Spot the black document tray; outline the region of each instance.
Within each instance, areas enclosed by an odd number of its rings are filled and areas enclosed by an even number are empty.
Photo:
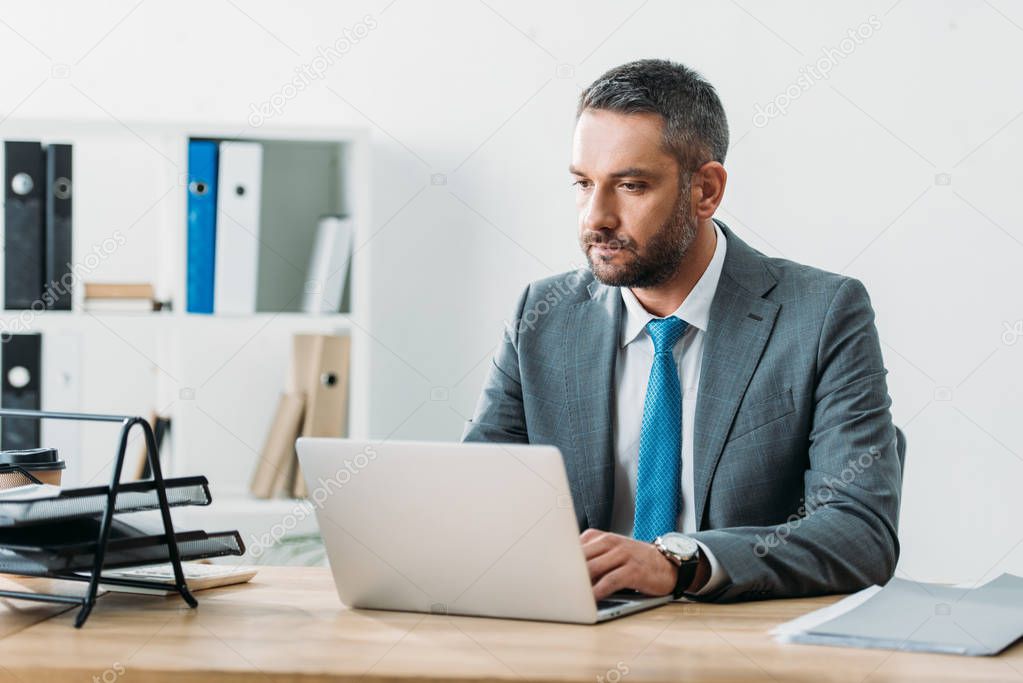
[[[31,541],[29,535],[25,534],[25,544],[16,543],[20,539],[8,537],[0,549],[0,572],[33,576],[51,575],[55,573],[88,572],[92,570],[96,549],[96,541],[48,544]],[[106,546],[106,553],[103,563],[104,568],[157,564],[170,561],[166,534],[119,537],[113,532]],[[176,533],[174,537],[182,560],[244,554],[244,545],[238,532],[219,532],[211,534],[201,531]],[[36,529],[25,529],[18,532],[30,532]]]
[[[105,486],[66,489],[54,496],[16,500],[5,500],[0,495],[0,526],[16,526],[102,515],[108,502],[109,488]],[[164,480],[168,505],[172,507],[191,505],[204,506],[210,504],[211,498],[207,478],[203,476],[191,476]],[[158,495],[154,481],[148,480],[120,484],[115,507],[116,514],[160,509]]]
[[[74,627],[82,627],[95,605],[104,568],[142,564],[170,562],[174,576],[173,582],[111,577],[103,581],[123,586],[174,591],[193,609],[198,603],[188,588],[181,565],[182,554],[189,560],[243,552],[244,547],[237,531],[209,534],[202,532],[175,533],[170,509],[172,505],[208,505],[210,497],[206,478],[191,478],[191,484],[178,479],[177,489],[169,489],[164,481],[154,429],[142,416],[25,410],[0,407],[0,421],[6,426],[8,420],[62,420],[120,424],[117,450],[112,461],[108,486],[66,491],[18,502],[9,499],[3,508],[10,522],[0,522],[0,571],[35,576],[45,576],[87,582],[85,595],[0,589],[0,597],[78,606]],[[131,431],[138,426],[145,441],[145,456],[152,481],[121,483]],[[158,528],[140,529],[122,523],[119,512],[158,510],[160,521]],[[0,468],[5,484],[40,481],[22,467]]]

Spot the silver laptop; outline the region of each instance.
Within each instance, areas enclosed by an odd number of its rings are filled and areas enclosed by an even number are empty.
[[[539,620],[591,624],[670,602],[670,596],[652,598],[634,593],[616,595],[597,604],[593,596],[564,465],[558,448],[546,446],[404,442],[377,442],[323,438],[300,438],[297,442],[299,460],[325,544],[339,597],[349,607]]]

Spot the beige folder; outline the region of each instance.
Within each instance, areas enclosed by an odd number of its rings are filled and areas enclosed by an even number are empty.
[[[292,392],[281,394],[275,416],[250,485],[251,493],[258,498],[269,498],[282,491],[291,493],[293,470],[295,459],[294,443],[301,430],[305,404],[305,394]]]
[[[290,390],[305,393],[306,405],[301,432],[302,436],[339,437],[347,435],[349,361],[350,357],[350,338],[346,336],[301,334],[294,337],[291,385]],[[307,492],[301,472],[296,469],[293,492],[296,497],[304,497]]]

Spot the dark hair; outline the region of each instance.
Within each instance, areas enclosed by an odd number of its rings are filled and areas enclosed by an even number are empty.
[[[645,59],[628,63],[611,69],[599,77],[580,94],[576,115],[578,119],[585,109],[605,110],[625,114],[648,112],[659,114],[664,120],[664,144],[668,152],[676,156],[683,171],[693,171],[704,163],[713,160],[723,163],[727,152],[729,138],[727,121],[723,107],[713,86],[698,73],[681,64],[661,59]]]

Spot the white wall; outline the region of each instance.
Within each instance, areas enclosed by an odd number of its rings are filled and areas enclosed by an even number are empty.
[[[372,128],[373,305],[372,432],[377,436],[455,440],[472,409],[503,320],[525,282],[581,263],[574,241],[575,217],[567,172],[574,103],[578,90],[611,65],[646,56],[672,57],[700,70],[718,87],[731,122],[730,183],[720,217],[761,250],[862,278],[872,295],[888,364],[896,420],[908,432],[909,448],[902,521],[902,574],[918,579],[979,580],[1001,570],[1023,572],[1023,419],[1023,391],[1015,380],[1023,366],[1023,311],[1018,271],[1023,259],[1018,157],[1023,150],[1023,91],[1019,82],[1023,7],[1003,0],[935,3],[917,0],[854,3],[484,2],[167,2],[23,3],[0,10],[0,62],[5,63],[0,118],[181,119],[247,126],[252,106],[268,100],[325,46],[361,22],[374,27],[322,76],[286,104],[274,124],[358,124]],[[786,114],[754,125],[756,109],[782,95],[827,48],[843,49],[826,80],[815,80],[789,103]],[[871,36],[850,48],[841,40],[863,24]]]

